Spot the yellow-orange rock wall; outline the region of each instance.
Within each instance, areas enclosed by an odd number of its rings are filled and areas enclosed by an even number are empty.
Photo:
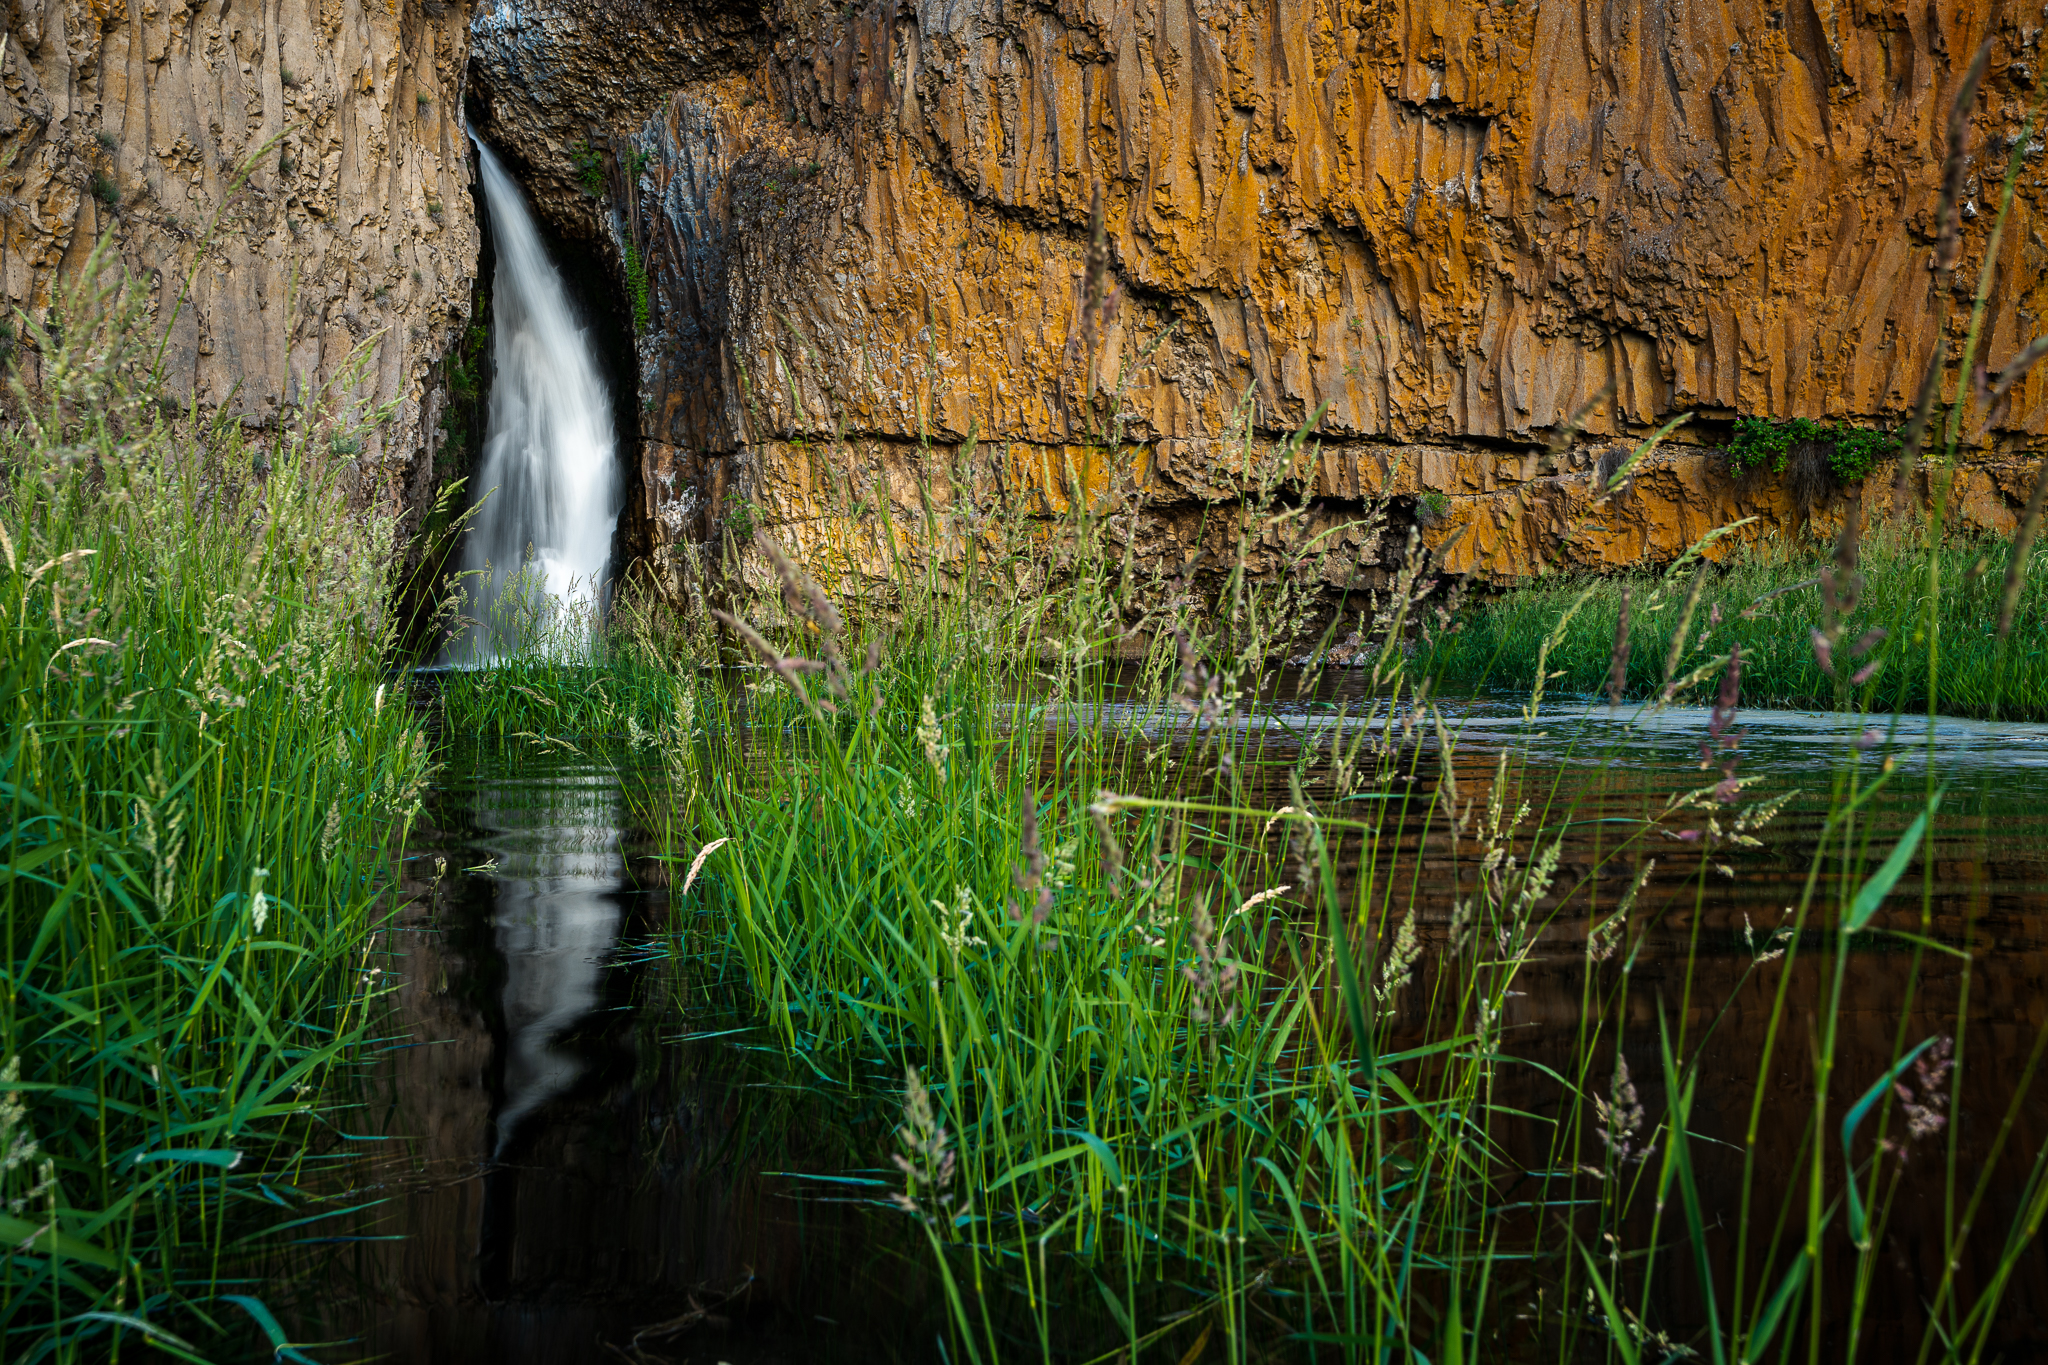
[[[1457,451],[1477,470],[1521,466],[1577,412],[1592,441],[1640,433],[1681,411],[1701,417],[1678,438],[1708,448],[1738,414],[1896,423],[1932,357],[1956,360],[1999,201],[1999,180],[2042,73],[2041,16],[2004,4],[1622,4],[1161,0],[919,0],[915,3],[768,6],[759,32],[688,74],[650,116],[586,119],[596,141],[638,165],[608,206],[610,231],[646,261],[652,324],[640,340],[650,516],[672,534],[706,534],[727,500],[745,497],[794,522],[819,512],[789,499],[775,461],[831,441],[1020,443],[1044,450],[1105,438],[1154,446],[1221,439],[1244,404],[1266,438],[1306,423],[1345,459],[1423,443]],[[1994,260],[1982,358],[1995,373],[2034,335],[2044,306],[2039,141],[2022,149],[2016,199]],[[1945,122],[1971,55],[1991,38],[1990,72],[1971,110],[1963,259],[1952,273],[1929,269]],[[1731,482],[1695,451],[1696,476],[1642,483],[1688,503],[1654,521],[1646,554],[1672,554],[1677,528],[1744,506],[1790,502]],[[2048,415],[2048,374],[2021,382],[1971,456],[2022,460],[2040,447]],[[1115,304],[1101,321],[1090,403],[1081,303],[1092,206],[1100,199]],[[1539,517],[1499,536],[1501,573],[1528,571],[1550,532]],[[653,30],[697,31],[712,6],[650,3]],[[563,161],[536,119],[520,151],[538,169]],[[550,0],[554,20],[573,26],[585,0]]]

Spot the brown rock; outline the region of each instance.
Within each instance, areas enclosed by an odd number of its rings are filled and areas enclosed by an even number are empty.
[[[647,438],[661,449],[699,451],[696,478],[646,486],[658,540],[713,511],[708,468],[727,461],[724,488],[792,524],[823,515],[788,460],[839,434],[907,450],[922,441],[1037,447],[1042,459],[1115,423],[1147,450],[1162,502],[1231,496],[1214,450],[1243,398],[1265,439],[1315,419],[1326,473],[1306,494],[1355,500],[1373,452],[1449,497],[1472,563],[1492,574],[1676,554],[1688,537],[1739,511],[1783,522],[1783,497],[1727,480],[1699,451],[1674,453],[1640,478],[1627,507],[1558,546],[1577,496],[1530,461],[1576,412],[1592,436],[1637,434],[1680,410],[1723,421],[1738,414],[1897,421],[1936,347],[1958,356],[1963,304],[1982,267],[2005,151],[2026,113],[2041,27],[1979,6],[1782,8],[1734,0],[1674,10],[1389,0],[1351,8],[1302,1],[1267,9],[1199,0],[772,7],[762,28],[707,5],[647,5],[688,56],[617,54],[592,67],[611,10],[590,0],[556,0],[518,62],[480,41],[481,86],[527,99],[493,98],[498,128],[543,180],[564,178],[560,104],[575,104],[591,139],[647,158],[605,226],[646,263],[653,323],[640,345]],[[1953,275],[1928,270],[1943,126],[1963,69],[1985,36],[1995,39],[1990,74],[1973,114],[1965,250]],[[2028,341],[2044,285],[2032,228],[2040,196],[2028,150],[1998,263],[1986,337],[1993,370]],[[1078,339],[1091,204],[1100,193],[1115,292],[1095,380],[1119,402],[1091,406]],[[1981,453],[2032,451],[2048,422],[2048,380],[2024,380]],[[677,86],[645,119],[650,71]],[[1996,483],[1980,517],[1996,525],[2012,490]]]
[[[1209,0],[749,4],[744,0],[507,0],[487,6],[299,0],[247,15],[213,0],[9,1],[0,272],[10,300],[34,311],[104,228],[137,270],[155,270],[166,315],[216,208],[223,216],[172,335],[174,384],[262,423],[376,335],[367,401],[401,400],[400,416],[362,462],[374,485],[399,498],[434,422],[430,367],[465,314],[476,251],[455,101],[469,51],[479,117],[563,239],[600,252],[628,310],[643,278],[649,323],[638,334],[641,442],[627,539],[669,568],[743,502],[804,536],[843,515],[876,570],[880,529],[851,510],[877,485],[909,524],[934,461],[971,487],[1007,488],[1017,470],[1059,471],[1082,449],[1115,450],[1167,555],[1194,552],[1174,530],[1243,495],[1242,431],[1258,449],[1311,427],[1287,488],[1339,519],[1374,497],[1445,502],[1428,538],[1467,528],[1452,557],[1490,576],[1675,555],[1696,531],[1748,514],[1778,526],[1807,514],[1769,480],[1731,479],[1708,453],[1736,414],[1896,423],[1931,356],[1958,360],[2006,161],[2035,84],[2041,27],[1989,6],[1782,8],[1738,0],[1667,9],[1295,0],[1265,9]],[[1996,371],[2031,337],[2044,302],[2034,144],[1995,260],[1983,355]],[[2048,377],[2032,375],[1968,451],[1966,520],[2003,525],[2048,426]],[[1972,111],[1962,260],[1951,273],[1929,269],[1944,124],[1969,56],[1989,36],[1990,73]],[[1575,416],[1589,441],[1631,440],[1686,410],[1700,416],[1621,498],[1589,515],[1590,464],[1548,454]],[[1105,293],[1087,303],[1092,212],[1100,203]],[[234,191],[236,168],[278,134],[282,144]],[[118,208],[90,198],[95,171],[119,189]]]
[[[470,6],[381,0],[291,0],[253,7],[206,0],[6,0],[6,45],[0,64],[0,281],[7,307],[41,319],[63,271],[75,270],[104,235],[129,270],[150,284],[153,319],[170,330],[164,362],[171,395],[262,429],[342,374],[359,347],[370,352],[362,382],[344,398],[361,413],[395,400],[395,415],[353,459],[363,497],[389,509],[421,498],[439,411],[432,369],[466,318],[478,250],[460,105]]]

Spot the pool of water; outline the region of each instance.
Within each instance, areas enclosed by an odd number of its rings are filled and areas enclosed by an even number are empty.
[[[312,1316],[386,1359],[407,1362],[938,1360],[929,1267],[898,1216],[861,1201],[862,1189],[801,1178],[874,1170],[894,1119],[864,1096],[824,1091],[694,990],[667,951],[668,872],[629,818],[628,788],[663,783],[661,770],[608,747],[585,754],[529,744],[457,747],[408,853],[405,908],[379,949],[393,976],[391,1045],[369,1072],[360,1130],[378,1137],[351,1176],[369,1211],[359,1240],[330,1251]],[[1742,714],[1739,772],[1756,780],[1744,801],[1797,790],[1758,848],[1706,852],[1680,836],[1698,817],[1663,811],[1670,792],[1698,787],[1707,711],[1683,708],[1649,713],[1554,703],[1532,721],[1513,706],[1474,698],[1454,705],[1460,787],[1483,804],[1503,750],[1521,767],[1522,788],[1569,812],[1559,885],[1601,881],[1617,897],[1636,865],[1604,858],[1618,820],[1656,819],[1656,869],[1640,901],[1623,1042],[1647,1109],[1663,1112],[1655,1042],[1660,1018],[1706,1048],[1693,1122],[1711,1221],[1732,1217],[1733,1148],[1756,1091],[1761,1038],[1784,963],[1755,957],[1801,891],[1843,756],[1863,726],[1828,714]],[[1896,769],[1861,818],[1878,858],[1925,804],[1927,764],[1948,784],[1930,840],[1902,887],[1933,870],[1933,900],[1902,894],[1879,922],[1941,946],[1875,933],[1852,944],[1838,1075],[1852,1092],[1881,1072],[1896,1043],[1962,1029],[1966,1082],[1954,1158],[1967,1174],[1984,1159],[2048,1005],[2048,726],[1912,722],[1860,752],[1865,778]],[[1523,973],[1506,1021],[1508,1051],[1564,1071],[1573,1064],[1591,977],[1583,922],[1560,917]],[[1944,1152],[1937,1141],[1910,1161],[1886,1238],[1888,1284],[1872,1322],[1904,1324],[1938,1278]],[[1774,1210],[1798,1167],[1809,1075],[1806,1025],[1794,1022],[1769,1070],[1758,1206]],[[1458,898],[1442,833],[1415,826],[1403,900],[1439,938]],[[1503,1101],[1531,1116],[1505,1139],[1535,1169],[1544,1163],[1560,1091],[1531,1068],[1505,1073]],[[1275,760],[1368,722],[1324,706],[1277,707],[1253,719]],[[2048,1257],[2033,1256],[2007,1294],[1998,1341],[2048,1340]],[[1115,706],[1050,713],[1053,724],[1185,732],[1179,713]],[[1827,939],[1803,942],[1789,998],[1807,1020],[1834,971]],[[2048,1140],[2048,1101],[2023,1104],[2007,1144],[2030,1155]],[[1400,1022],[1412,1042],[1439,1027],[1424,968]],[[1910,1357],[1913,1340],[1875,1338],[1863,1360]],[[2018,1191],[2016,1168],[1986,1206],[2008,1210]]]

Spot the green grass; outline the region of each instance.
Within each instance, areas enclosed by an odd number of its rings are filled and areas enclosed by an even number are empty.
[[[1541,660],[1552,694],[1595,695],[1608,689],[1625,593],[1630,623],[1624,698],[1638,700],[1662,695],[1670,643],[1682,620],[1687,622],[1684,679],[1698,654],[1716,658],[1741,648],[1743,695],[1753,704],[1800,708],[1846,707],[1880,713],[1936,710],[1951,715],[2041,721],[2048,715],[2048,574],[2024,572],[2010,630],[2003,638],[1997,630],[2013,548],[2009,541],[1951,536],[1930,555],[1919,546],[1917,530],[1887,526],[1862,542],[1859,571],[1865,584],[1826,655],[1833,673],[1822,668],[1812,635],[1831,623],[1820,576],[1834,567],[1833,547],[1777,541],[1737,551],[1705,572],[1697,602],[1687,611],[1696,563],[1672,573],[1583,578],[1509,589],[1468,605],[1455,632],[1437,639],[1431,664],[1449,685],[1528,691]],[[1684,700],[1707,699],[1720,681],[1711,669],[1679,689]],[[1931,569],[1940,590],[1933,642],[1922,605],[1929,597]],[[1938,643],[1939,670],[1930,674],[1929,661]],[[1873,630],[1884,636],[1858,653]]]
[[[1902,1167],[1870,1144],[1903,1122],[1886,1087],[1861,1074],[1831,1082],[1851,937],[1883,933],[1872,918],[1923,836],[1872,838],[1853,818],[1883,772],[1845,745],[1825,831],[1779,958],[1759,943],[1742,982],[1771,1014],[1765,1047],[1790,1050],[1811,1028],[1817,1049],[1809,1121],[1856,1157],[1856,1197],[1824,1145],[1779,1207],[1724,1184],[1702,1193],[1689,1103],[1711,1054],[1691,996],[1694,958],[1663,964],[1656,994],[1635,990],[1630,969],[1656,921],[1623,893],[1651,857],[1686,859],[1700,889],[1775,807],[1706,786],[1609,822],[1594,868],[1558,866],[1567,831],[1588,813],[1509,753],[1485,782],[1413,746],[1291,743],[1271,730],[1216,727],[1231,698],[1270,695],[1255,588],[1121,673],[1053,642],[1099,630],[1116,566],[1076,553],[1083,581],[991,623],[958,605],[991,597],[976,581],[941,604],[902,584],[907,608],[878,657],[800,569],[756,656],[814,656],[736,687],[696,672],[676,678],[694,699],[657,737],[679,794],[641,812],[666,841],[676,883],[684,999],[737,987],[738,1011],[828,1090],[902,1095],[899,1134],[864,1167],[817,1174],[886,1190],[931,1248],[957,1360],[1178,1358],[1203,1337],[1227,1359],[1291,1358],[1311,1343],[1332,1359],[1475,1359],[1519,1349],[1557,1358],[1652,1358],[1667,1339],[1708,1357],[1823,1359],[1821,1284],[1854,1283],[1851,1322],[1867,1311]],[[1539,1066],[1502,1026],[1538,947],[1583,954],[1586,980],[1570,1068],[1553,1070],[1533,1152],[1525,1115],[1501,1096]],[[1403,716],[1457,750],[1457,715],[1418,701],[1399,650],[1387,650],[1376,689],[1347,713]],[[1756,1162],[1758,1120],[1786,1121],[1765,1056],[1751,1113],[1699,1128]],[[1183,728],[1181,744],[1070,717],[1111,700],[1146,703]],[[1993,1233],[2017,1257],[2048,1205],[2036,1154],[2019,1152],[2022,1209]],[[1965,1340],[1996,1322],[1996,1291],[1961,1304],[1945,1286],[1940,1329]],[[1450,923],[1416,924],[1425,881],[1455,881],[1465,904]],[[1832,990],[1817,1006],[1786,993],[1802,955],[1816,955]],[[1718,832],[1676,854],[1665,827],[1674,816]],[[1667,1310],[1706,1285],[1721,1296],[1704,1320]],[[1680,669],[1715,662],[1714,643],[1689,640]],[[1006,666],[1019,655],[1052,661],[1028,678]],[[1624,1044],[1639,1062],[1635,1082],[1614,1069]],[[1951,1173],[1958,1203],[1988,1187]],[[1623,1258],[1586,1260],[1612,1236]],[[1902,1067],[1923,1040],[1899,1038]]]
[[[535,594],[522,590],[516,574],[493,613],[498,638],[520,641],[518,647],[481,668],[450,668],[437,675],[436,701],[450,734],[520,740],[542,745],[595,736],[620,737],[636,748],[649,744],[655,731],[671,724],[690,694],[673,676],[679,666],[687,673],[702,649],[658,611],[628,599],[621,601],[611,620],[600,623],[579,612],[544,602],[534,610]]]
[[[1921,526],[1647,577],[1531,590],[1482,603],[1446,632],[1414,543],[1393,586],[1327,627],[1376,642],[1331,738],[1231,723],[1275,700],[1329,565],[1263,474],[1199,594],[1140,570],[1112,530],[1143,515],[1143,493],[1112,480],[1102,495],[974,507],[927,489],[922,525],[896,527],[882,502],[846,509],[871,546],[816,545],[802,567],[761,537],[783,591],[731,608],[723,675],[697,649],[642,649],[634,668],[669,672],[662,710],[641,728],[665,759],[674,793],[639,804],[671,867],[680,1001],[711,1000],[825,1091],[900,1105],[901,1123],[862,1165],[812,1174],[891,1209],[931,1258],[953,1361],[1269,1359],[1841,1360],[1870,1349],[1872,1323],[1916,1312],[1919,1360],[1972,1361],[1999,1340],[2001,1297],[2048,1214],[2048,1154],[1999,1142],[1968,1168],[1952,1122],[1907,1182],[1905,1127],[1961,1097],[1969,1017],[1960,1007],[1931,1038],[1888,1024],[1883,1051],[1846,1050],[1852,1015],[1905,1019],[1922,1004],[1925,955],[1968,952],[1932,935],[1939,755],[1918,792],[1851,740],[1812,776],[1825,811],[1801,838],[1807,869],[1781,924],[1736,948],[1737,986],[1719,999],[1698,984],[1707,889],[1770,832],[1779,803],[1745,795],[1738,748],[1713,746],[1735,710],[1762,701],[2032,714],[2043,682],[2025,657],[2044,631],[2042,590],[2018,564],[2012,637],[1995,639],[2013,547],[1944,539],[1938,510]],[[1568,789],[1511,744],[1475,763],[1443,698],[1454,683],[1518,683],[1532,729],[1551,723],[1542,697],[1605,688],[1626,590],[1632,643],[1619,683],[1649,719],[1672,701],[1718,700],[1707,765],[1651,800],[1622,786]],[[1581,983],[1565,1058],[1533,1055],[1508,1023],[1540,957],[1566,963]],[[1944,1270],[1907,1310],[1893,1302],[1888,1225],[1905,1198],[1963,1213],[1915,1224]],[[2033,1097],[2046,1029],[2025,1062],[1979,1056],[2007,1082],[1977,1124],[2006,1134]],[[827,591],[884,550],[893,576],[855,612]],[[1875,951],[1904,962],[1888,999],[1864,999],[1850,960]],[[1755,1012],[1733,1078],[1716,1030],[1736,1005]],[[1686,870],[1686,891],[1637,905],[1652,859]],[[986,527],[942,573],[931,553],[967,521]],[[1618,772],[1630,748],[1573,757]],[[1102,718],[1108,703],[1143,708],[1137,725]],[[1721,1108],[1696,1109],[1711,1076]]]
[[[259,1258],[273,1237],[309,1235],[332,1210],[302,1192],[302,1178],[334,1148],[335,1070],[362,1034],[374,985],[361,963],[393,870],[393,850],[427,777],[426,738],[380,670],[391,527],[350,511],[342,491],[319,474],[321,440],[308,422],[259,452],[233,424],[174,436],[161,419],[139,292],[100,257],[70,284],[56,329],[34,329],[42,381],[33,393],[18,385],[0,447],[0,805],[6,814],[0,902],[0,1354],[11,1360],[129,1357],[220,1358],[272,1333]]]

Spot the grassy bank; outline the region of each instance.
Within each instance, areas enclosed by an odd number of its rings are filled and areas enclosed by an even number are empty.
[[[1702,738],[1719,769],[1629,813],[1588,808],[1514,753],[1471,755],[1399,648],[1383,647],[1369,689],[1306,736],[1244,721],[1272,691],[1276,613],[1255,584],[1158,634],[1141,666],[1117,673],[1059,642],[1099,638],[1114,564],[1090,560],[1085,522],[1060,530],[1082,579],[1073,592],[975,616],[976,583],[936,601],[908,582],[898,623],[866,633],[790,562],[776,622],[729,621],[757,669],[741,687],[693,671],[659,737],[678,795],[642,811],[670,847],[686,996],[739,998],[739,1014],[828,1089],[900,1097],[902,1122],[866,1168],[816,1174],[890,1203],[929,1241],[956,1360],[1389,1358],[1846,1359],[1867,1348],[1867,1316],[1890,1311],[1883,1231],[1899,1200],[1909,1143],[1961,1087],[1962,1015],[1937,1038],[1896,1033],[1876,1063],[1838,1077],[1852,948],[1882,942],[1916,957],[1902,998],[1853,1005],[1906,1011],[1920,987],[1911,915],[1876,916],[1908,882],[1927,822],[1875,834],[1865,807],[1891,767],[1851,746],[1818,782],[1833,793],[1804,888],[1782,927],[1750,943],[1736,990],[1764,1015],[1755,1075],[1713,1072],[1709,1021],[1736,1001],[1693,997],[1698,940],[1637,987],[1638,954],[1680,904],[1636,905],[1653,859],[1686,867],[1696,896],[1769,827],[1777,805],[1744,795],[1737,751],[1718,744],[1749,695],[1720,638],[1688,625],[1656,663],[1710,685],[1724,710]],[[2040,1153],[2020,1149],[1959,1169],[1952,1126],[1944,1199],[1976,1208],[1997,1176],[2019,1199],[1980,1233],[1950,1223],[1942,1258],[1997,1270],[1940,1283],[1917,1325],[1924,1359],[1963,1360],[1995,1338],[2001,1292],[2048,1210]],[[1563,952],[1583,965],[1576,1032],[1564,1064],[1524,1052],[1510,1023],[1532,962]],[[1701,1084],[1750,1095],[1744,1112],[1694,1120]],[[1381,606],[1386,642],[1425,595],[1411,576]],[[1571,830],[1600,825],[1590,865],[1560,861]],[[1788,1116],[1776,1072],[1790,1066],[1804,1090],[1803,1110]],[[2039,1049],[2000,1104],[2025,1105]],[[1005,665],[1019,656],[1047,662],[1027,679]]]
[[[339,404],[300,411],[277,440],[246,441],[237,423],[173,436],[158,404],[142,294],[98,258],[73,283],[51,328],[35,331],[43,380],[34,394],[16,386],[0,437],[0,801],[6,817],[0,884],[0,1354],[8,1359],[219,1358],[282,1345],[257,1266],[269,1239],[313,1235],[327,1210],[301,1194],[300,1179],[333,1145],[330,1080],[363,1029],[373,985],[360,966],[392,864],[391,841],[415,803],[429,763],[424,735],[380,674],[392,528],[351,510],[322,457],[366,419]]]
[[[438,672],[434,701],[449,733],[546,745],[572,736],[613,735],[639,746],[648,743],[654,731],[672,723],[686,693],[674,682],[676,670],[708,652],[671,629],[667,618],[627,598],[609,620],[599,622],[573,610],[563,610],[523,646],[481,668],[455,667]]]
[[[2013,564],[2014,541],[1950,536],[1928,551],[1919,525],[1886,524],[1861,541],[1855,565],[1838,570],[1833,544],[1776,540],[1742,549],[1704,571],[1694,600],[1696,562],[1669,573],[1568,580],[1511,589],[1467,606],[1456,632],[1437,639],[1427,665],[1451,685],[1527,691],[1540,666],[1552,694],[1597,695],[1609,688],[1626,600],[1628,649],[1621,696],[1632,701],[1661,696],[1671,676],[1665,672],[1670,640],[1683,628],[1692,646],[1719,655],[1741,649],[1743,694],[1754,703],[1785,707],[1862,709],[1878,714],[1934,710],[1951,715],[2041,721],[2048,713],[2048,575]],[[1710,696],[1719,680],[1710,675],[1687,679],[1679,694],[1693,702]],[[2018,582],[2008,631],[2000,633],[2009,572]],[[1813,634],[1839,628],[1831,643],[1817,650]],[[1843,584],[1831,609],[1826,583],[1835,575]]]

